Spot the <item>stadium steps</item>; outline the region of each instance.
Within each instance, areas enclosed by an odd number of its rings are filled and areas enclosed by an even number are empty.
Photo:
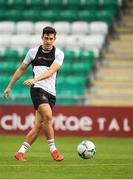
[[[133,106],[133,101],[131,100],[132,101],[127,100],[125,101],[121,99],[122,100],[116,100],[118,101],[112,100],[102,100],[104,99],[99,100],[95,99],[95,101],[93,98],[93,101],[92,99],[90,103],[93,105],[98,106]]]
[[[125,28],[119,28],[119,32],[123,33],[127,33],[128,32],[133,33],[133,28],[123,27]]]
[[[133,30],[133,2],[130,1],[129,8],[129,9],[125,15],[123,15],[122,21],[120,25],[116,28],[117,34],[118,32],[118,37],[110,40],[108,52],[105,52],[105,61],[103,61],[102,65],[97,67],[97,72],[96,76],[92,79],[91,84],[92,82],[92,87],[86,93],[87,98],[85,102],[85,104],[89,105],[100,106],[133,106],[133,52],[133,34],[132,36]]]
[[[105,56],[106,59],[112,59],[110,60],[114,59],[119,60],[117,59],[121,60],[123,59],[128,60],[132,60],[133,56],[128,53],[130,52],[125,53],[127,52],[124,52],[120,54],[119,50],[118,53],[112,53]],[[132,52],[131,51],[131,53],[132,53]]]
[[[128,41],[130,41],[128,42],[133,41],[133,37],[132,34],[129,33],[127,34],[122,33],[120,37],[120,40]]]
[[[133,61],[130,59],[112,59],[108,60],[107,64],[108,62],[108,66],[116,68],[117,67],[121,68],[122,67],[126,67],[124,68],[130,67],[130,69],[133,65]]]

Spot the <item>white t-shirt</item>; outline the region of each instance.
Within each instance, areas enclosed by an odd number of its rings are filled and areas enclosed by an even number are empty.
[[[57,72],[55,72],[52,76],[46,79],[42,80],[39,81],[34,84],[34,87],[38,87],[43,89],[49,93],[55,96],[56,96],[56,91],[55,87],[56,83],[56,78]],[[32,63],[35,58],[37,53],[39,49],[39,45],[38,47],[33,48],[29,50],[24,60],[23,59],[23,63],[28,64]],[[35,65],[32,70],[33,70],[34,77],[36,77],[42,74],[43,73],[48,72],[46,71],[50,68],[46,65]],[[64,54],[59,48],[55,48],[55,52],[54,56],[55,58],[52,63],[56,63],[60,65],[61,66],[63,62],[64,58]],[[44,60],[46,64],[45,57],[46,53],[50,53],[51,52],[47,52],[42,49],[42,52],[41,52],[44,56]],[[39,58],[38,56],[38,60],[39,62]]]

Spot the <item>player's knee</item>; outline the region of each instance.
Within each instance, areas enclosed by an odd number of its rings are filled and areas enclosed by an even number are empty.
[[[52,121],[52,117],[51,113],[47,113],[46,115],[45,113],[45,118],[44,119],[45,123],[51,123]]]
[[[42,128],[43,124],[44,123],[40,122],[35,124],[35,128],[36,130],[40,130]]]

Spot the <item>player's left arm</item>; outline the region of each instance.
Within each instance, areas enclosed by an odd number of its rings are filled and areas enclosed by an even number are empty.
[[[24,81],[24,83],[23,84],[27,86],[30,86],[34,84],[38,81],[46,79],[50,77],[56,72],[59,70],[60,66],[58,63],[53,63],[50,67],[47,72],[44,73],[39,76],[35,77],[35,78]]]

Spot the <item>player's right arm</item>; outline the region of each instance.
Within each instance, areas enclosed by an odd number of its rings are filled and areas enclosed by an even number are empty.
[[[14,83],[21,77],[28,66],[28,64],[22,63],[17,69],[14,74],[11,80],[8,85],[3,94],[4,97],[7,98]]]

